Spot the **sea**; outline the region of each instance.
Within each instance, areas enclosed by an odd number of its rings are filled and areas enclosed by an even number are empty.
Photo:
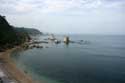
[[[70,39],[72,42],[68,44],[66,44],[62,42],[58,44],[52,43],[54,42],[46,43],[39,44],[43,46],[43,48],[36,48],[24,50],[17,50],[13,52],[11,56],[14,61],[19,68],[34,79],[35,80],[39,81],[39,83],[125,83],[125,35],[68,35]],[[45,41],[49,41],[47,40],[48,36],[43,35],[45,36],[40,36],[36,37],[36,40]],[[63,41],[64,35],[55,35],[56,38],[62,41]]]

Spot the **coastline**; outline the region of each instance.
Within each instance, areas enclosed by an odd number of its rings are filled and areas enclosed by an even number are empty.
[[[17,46],[11,49],[9,49],[4,52],[0,52],[0,61],[3,65],[4,69],[4,71],[8,72],[9,76],[9,78],[11,78],[17,81],[17,83],[35,83],[37,82],[33,81],[31,77],[24,73],[25,72],[16,67],[16,65],[13,60],[12,60],[10,56],[12,52],[16,50],[16,49],[20,49],[22,47],[19,46]]]

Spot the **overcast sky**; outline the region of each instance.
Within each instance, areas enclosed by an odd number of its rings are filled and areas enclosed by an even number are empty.
[[[5,15],[7,19],[11,25],[27,27],[32,28],[36,28],[44,32],[58,33],[62,33],[71,34],[71,33],[76,34],[119,34],[125,34],[125,0],[0,0],[0,13],[1,15]]]

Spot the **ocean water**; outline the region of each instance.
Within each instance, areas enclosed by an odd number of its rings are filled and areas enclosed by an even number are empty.
[[[119,35],[73,35],[69,35],[71,40],[77,42],[75,43],[71,43],[67,45],[63,44],[65,43],[57,44],[49,43],[48,45],[46,44],[40,44],[44,46],[48,46],[49,47],[47,48],[35,49],[37,48],[26,50],[18,50],[11,55],[13,59],[16,63],[18,67],[22,69],[26,73],[32,76],[33,79],[44,83],[125,83],[125,36]],[[37,39],[42,40],[47,36],[42,36]],[[62,40],[63,40],[63,36],[58,36],[56,37]],[[80,40],[85,40],[81,43],[79,43]]]

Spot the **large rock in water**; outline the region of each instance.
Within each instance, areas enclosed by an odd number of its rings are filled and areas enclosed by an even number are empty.
[[[69,44],[70,41],[68,36],[64,37],[64,43]]]

